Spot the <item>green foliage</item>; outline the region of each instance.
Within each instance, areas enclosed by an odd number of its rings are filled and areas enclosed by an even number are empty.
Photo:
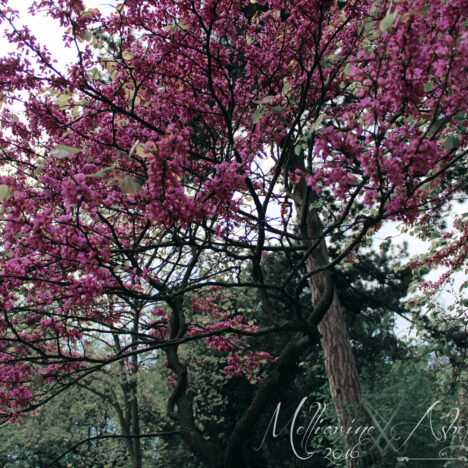
[[[43,468],[50,466],[57,468],[85,467],[94,468],[125,468],[129,466],[124,446],[110,439],[89,442],[84,444],[64,457],[60,461],[54,462],[55,459],[86,438],[104,433],[115,432],[115,423],[109,416],[109,406],[100,399],[79,387],[70,387],[68,394],[60,394],[45,406],[36,414],[26,419],[22,426],[14,425],[3,425],[0,429],[0,467]]]
[[[372,411],[384,428],[389,444],[384,440],[380,441],[381,453],[374,467],[389,468],[407,466],[407,462],[397,463],[397,457],[420,458],[438,458],[441,450],[451,446],[451,435],[444,439],[443,426],[448,427],[453,417],[453,409],[458,406],[457,391],[459,384],[453,385],[453,369],[446,358],[437,359],[426,346],[419,344],[408,355],[406,359],[394,362],[388,366],[390,372],[381,372],[377,385],[364,376],[363,381],[367,401]],[[428,461],[411,461],[411,466],[419,468],[427,467]],[[387,421],[392,422],[385,428]],[[460,425],[458,420],[455,425]]]

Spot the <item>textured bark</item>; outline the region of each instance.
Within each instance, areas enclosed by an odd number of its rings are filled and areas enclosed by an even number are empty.
[[[131,417],[132,421],[131,424],[131,428],[132,434],[140,434],[139,417],[138,403],[137,390],[137,386],[134,382],[131,385]],[[139,437],[131,438],[132,450],[132,468],[142,468],[142,457],[141,440]]]
[[[223,457],[222,451],[214,444],[203,437],[198,430],[196,430],[191,422],[187,423],[180,423],[180,434],[183,439],[191,451],[197,458],[205,463],[208,468],[224,468]]]
[[[129,383],[129,392],[131,400],[130,403],[131,419],[131,423],[130,425],[132,434],[140,434],[140,432],[138,398],[138,370],[139,368],[138,355],[134,354],[132,357],[132,362],[134,371],[131,375],[131,380]],[[142,468],[142,460],[143,456],[142,454],[141,439],[137,437],[132,439],[132,468]],[[139,326],[139,314],[136,310],[134,321],[134,327],[133,329],[135,334],[132,336],[132,340],[135,344],[135,339]],[[137,351],[137,345],[135,345],[134,350]]]
[[[356,363],[338,297],[335,291],[334,299],[329,310],[319,325],[319,331],[322,336],[321,343],[325,356],[325,364],[332,398],[339,423],[345,427],[351,426],[356,427],[360,426],[357,422],[365,416],[361,406],[362,394]],[[349,450],[357,443],[352,435],[345,438],[345,450]],[[347,459],[347,467],[363,466],[362,460]],[[356,419],[355,423],[351,422]]]
[[[342,311],[342,307],[335,288],[332,302],[328,310],[318,324],[318,329],[321,336],[321,344],[325,357],[325,365],[331,393],[339,424],[346,428],[359,426],[358,421],[365,419],[365,415],[361,405],[362,393],[358,371],[349,335]],[[309,280],[313,304],[317,304],[324,292],[327,281],[334,281],[331,277],[327,278],[326,273],[322,272],[312,276]],[[312,256],[308,262],[308,270],[312,271],[318,267],[328,263],[328,255],[322,255],[323,249],[321,254]],[[365,465],[365,460],[348,458],[347,463],[348,468],[352,468]],[[353,434],[345,437],[345,450],[351,449],[357,442]]]
[[[346,324],[343,315],[342,308],[336,290],[332,284],[334,291],[333,299],[325,315],[317,316],[315,311],[309,319],[312,325],[317,325],[321,338],[321,345],[324,351],[326,370],[334,406],[340,426],[347,428],[351,426],[355,427],[359,426],[358,421],[365,420],[365,413],[361,405],[362,393],[358,371]],[[310,206],[310,202],[315,201],[315,194],[302,182],[295,187],[296,207],[298,214],[298,221],[302,236],[313,248],[307,260],[307,270],[310,274],[317,269],[326,266],[330,263],[322,225],[318,212]],[[308,280],[314,307],[320,302],[333,279],[329,271],[325,270],[312,275]],[[347,468],[353,468],[367,466],[364,458],[347,458]],[[354,435],[345,435],[345,450],[352,449],[357,442]]]
[[[109,389],[114,399],[113,405],[117,413],[122,433],[126,438],[124,439],[131,462],[132,468],[142,468],[142,455],[140,435],[138,399],[138,383],[137,379],[138,365],[138,358],[136,354],[132,357],[132,361],[134,370],[129,379],[124,371],[122,360],[120,364],[122,371],[122,379],[119,384],[123,397],[123,409],[119,404],[113,389]],[[118,352],[122,351],[121,343],[118,336],[114,334],[114,344]],[[138,313],[136,313],[134,321],[134,331],[138,329]]]

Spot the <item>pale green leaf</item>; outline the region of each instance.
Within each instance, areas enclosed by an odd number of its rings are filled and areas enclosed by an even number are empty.
[[[453,148],[459,148],[461,143],[460,144],[460,140],[458,136],[453,135],[448,137],[445,143],[445,147],[448,151],[449,150]]]
[[[382,20],[380,23],[379,27],[382,32],[386,32],[393,24],[395,21],[397,17],[397,13],[388,13]]]
[[[431,91],[433,87],[433,83],[430,81],[428,81],[428,82],[424,84],[424,90],[427,92]]]
[[[277,113],[283,113],[287,112],[287,108],[284,106],[273,106],[272,105],[271,110]]]
[[[61,144],[57,144],[50,154],[54,157],[58,159],[63,159],[68,157],[74,154],[78,153],[82,151],[81,149]]]
[[[102,177],[109,174],[114,171],[115,167],[114,165],[102,169],[96,173],[91,175],[88,175],[88,177]]]
[[[289,82],[288,81],[284,81],[284,84],[282,88],[281,93],[284,97],[285,96],[291,88],[291,86]]]
[[[263,106],[259,105],[252,116],[252,123],[254,124],[258,123],[261,118],[263,114],[264,109]]]
[[[310,133],[312,133],[316,131],[319,127],[325,117],[325,114],[321,114],[315,121],[311,126],[310,131]]]
[[[0,202],[4,201],[4,200],[9,198],[11,195],[11,190],[9,186],[7,185],[2,184],[1,186],[0,184]]]
[[[127,194],[132,194],[133,195],[139,193],[142,187],[142,185],[135,180],[129,177],[126,177],[123,181],[119,183],[119,185],[122,191],[123,192]]]
[[[255,100],[253,101],[257,104],[269,104],[273,100],[274,96],[269,95],[259,100]]]

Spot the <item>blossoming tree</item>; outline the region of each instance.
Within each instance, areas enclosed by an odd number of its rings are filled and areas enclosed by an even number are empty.
[[[0,350],[0,413],[12,420],[93,372],[120,360],[129,372],[137,373],[141,355],[164,352],[174,388],[167,409],[192,451],[209,466],[239,466],[238,451],[277,386],[292,377],[298,359],[314,342],[321,341],[337,416],[344,427],[360,413],[361,392],[356,367],[333,281],[333,265],[352,259],[353,253],[373,236],[386,218],[424,226],[463,189],[463,164],[466,160],[467,57],[466,4],[463,0],[367,0],[363,1],[285,0],[124,0],[108,16],[78,0],[38,0],[31,2],[31,12],[45,11],[64,27],[64,44],[76,51],[76,60],[63,71],[43,44],[21,22],[8,0],[0,0],[0,17],[17,51],[0,59],[0,83],[3,105],[0,134],[2,219]],[[197,339],[228,355],[224,374],[247,375],[259,388],[221,447],[205,438],[196,423],[190,400],[190,363],[181,358],[180,345]],[[259,288],[263,307],[271,312],[271,326],[259,329],[254,316],[221,308],[224,288]],[[266,283],[261,258],[279,250],[292,258],[282,284]],[[291,339],[279,356],[271,356],[266,349],[248,349],[242,338],[289,332]],[[282,291],[292,307],[289,317],[280,316],[269,296],[272,290]],[[298,298],[309,287],[314,310],[302,310]],[[353,439],[347,438],[348,466],[357,466]],[[330,258],[326,242],[340,241],[338,253]],[[285,292],[293,280],[297,285],[294,294]],[[239,268],[249,262],[249,279]],[[262,378],[254,378],[254,370],[263,369]],[[458,228],[466,232],[466,222],[458,222]]]

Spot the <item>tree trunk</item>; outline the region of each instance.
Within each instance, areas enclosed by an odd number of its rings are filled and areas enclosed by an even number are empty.
[[[325,357],[325,365],[331,393],[339,425],[343,428],[353,427],[357,428],[365,417],[365,413],[361,405],[362,393],[357,367],[342,309],[334,284],[332,283],[334,290],[333,301],[323,317],[314,317],[314,312],[309,319],[313,321],[312,325],[318,325],[318,329],[321,336],[321,344]],[[307,271],[310,273],[319,268],[329,264],[329,257],[322,226],[318,213],[315,208],[311,208],[310,203],[315,198],[315,194],[308,189],[303,181],[295,187],[297,216],[302,236],[311,246],[316,245],[307,260]],[[329,272],[325,270],[311,276],[308,280],[314,307],[318,304],[328,288],[333,279]],[[346,462],[348,468],[367,466],[365,460],[348,456]],[[349,454],[357,443],[356,436],[350,434],[345,436],[345,449]]]
[[[350,339],[343,316],[340,302],[335,290],[333,302],[325,316],[320,323],[318,327],[321,337],[321,343],[325,357],[325,365],[331,393],[339,424],[346,428],[352,427],[357,428],[365,415],[361,406],[362,392],[354,354],[350,344]],[[345,437],[345,451],[351,451],[358,441],[352,434]],[[356,459],[349,457],[347,461],[347,468],[363,466],[363,460]],[[364,455],[357,447],[357,454]]]
[[[136,383],[132,382],[130,395],[131,401],[131,430],[133,435],[140,435],[139,416],[138,404],[137,387]],[[134,437],[131,439],[132,449],[132,468],[142,468],[142,458],[141,441],[140,437]]]
[[[122,435],[127,436],[124,440],[126,445],[132,468],[142,468],[142,452],[140,435],[138,397],[138,370],[139,366],[138,357],[135,353],[132,358],[133,370],[128,377],[126,374],[123,361],[120,361],[121,370],[123,374],[121,382],[119,384],[122,392],[124,412],[119,404],[113,390],[111,390],[115,400],[113,405],[117,413],[121,429]],[[118,353],[122,350],[119,337],[114,334],[114,342]],[[134,325],[134,331],[138,329],[138,311]]]

